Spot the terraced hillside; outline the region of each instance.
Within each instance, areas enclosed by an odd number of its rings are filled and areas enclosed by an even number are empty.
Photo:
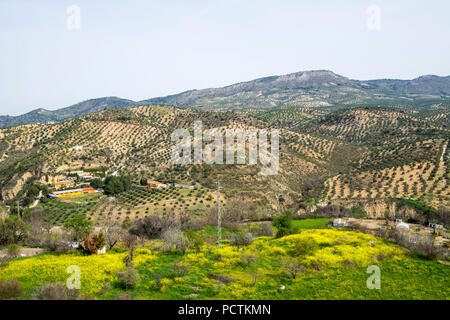
[[[31,180],[44,184],[64,178],[69,171],[81,168],[105,168],[108,173],[120,172],[130,174],[135,184],[132,190],[112,201],[99,199],[95,204],[90,203],[85,213],[95,220],[109,215],[122,219],[127,216],[132,218],[145,216],[158,211],[207,211],[216,204],[215,183],[219,179],[223,186],[224,201],[234,197],[244,198],[251,203],[255,218],[267,216],[278,211],[281,204],[297,211],[312,203],[324,203],[344,200],[363,202],[378,199],[404,198],[423,201],[432,207],[449,206],[449,182],[448,150],[449,132],[447,121],[450,110],[438,107],[424,112],[376,107],[358,107],[333,109],[297,108],[280,108],[263,111],[200,111],[194,109],[152,105],[123,109],[110,109],[54,124],[27,125],[0,129],[0,184],[2,200],[11,203],[22,199]],[[217,128],[225,135],[225,129],[276,128],[280,133],[280,169],[277,175],[262,176],[258,165],[207,165],[178,167],[171,164],[171,151],[174,144],[169,138],[174,129],[183,128],[193,131],[195,120],[202,120],[203,129]],[[136,186],[142,178],[195,186],[195,191],[148,191]],[[53,220],[61,224],[58,214]],[[74,146],[81,146],[83,150],[75,150]],[[283,204],[278,201],[281,195],[284,200]]]
[[[358,159],[337,174],[333,174],[333,170],[329,170],[329,176],[324,181],[321,197],[322,200],[331,200],[351,199],[358,200],[394,198],[422,199],[437,206],[448,204],[449,194],[449,153],[447,147],[450,135],[449,128],[446,121],[450,113],[448,109],[442,109],[424,112],[410,112],[400,109],[389,109],[377,107],[366,107],[362,108],[349,108],[333,111],[299,108],[282,109],[256,113],[255,116],[274,125],[291,128],[292,131],[306,133],[316,137],[324,137],[334,140],[336,145],[348,143],[353,152],[359,152]],[[317,146],[321,144],[316,142],[309,144]]]

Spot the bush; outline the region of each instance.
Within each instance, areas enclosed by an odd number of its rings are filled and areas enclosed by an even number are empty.
[[[0,300],[14,299],[15,298],[19,297],[22,293],[21,285],[17,279],[7,280],[0,280]]]
[[[269,223],[260,223],[250,229],[253,235],[257,237],[273,237],[274,233],[274,231],[272,227]]]
[[[15,244],[12,244],[7,247],[7,255],[8,257],[13,259],[18,257],[20,256],[21,248],[21,247]]]
[[[203,232],[197,232],[193,230],[188,230],[190,231],[186,231],[185,233],[192,248],[198,252],[202,249],[201,248],[205,243],[204,237],[203,236]]]
[[[93,179],[90,183],[90,186],[96,189],[101,188],[105,187],[104,186],[104,184],[102,180],[98,178],[95,178],[97,179]]]
[[[316,241],[312,238],[306,238],[302,239],[299,239],[295,241],[293,246],[291,250],[290,249],[290,254],[295,257],[312,255],[319,247]]]
[[[75,300],[80,298],[80,294],[78,290],[71,290],[66,287],[63,283],[47,283],[37,288],[32,294],[33,298],[40,300]]]
[[[161,239],[164,243],[164,250],[167,251],[173,251],[173,250],[182,252],[183,253],[190,247],[190,243],[188,238],[184,235],[184,233],[179,230],[175,229],[169,229],[163,233],[161,237]]]
[[[444,255],[444,250],[439,246],[435,244],[434,239],[433,237],[429,237],[425,239],[423,239],[416,244],[414,249],[418,252],[424,255],[427,259],[432,260],[437,260],[443,257]]]
[[[105,245],[106,244],[106,240],[102,232],[91,236],[86,236],[85,241],[84,239],[83,245],[84,249],[90,254],[97,254],[97,251],[102,249]]]
[[[232,234],[231,239],[231,244],[234,245],[239,246],[243,246],[250,245],[254,240],[254,238],[252,234],[250,233],[238,232],[240,233],[236,233]]]
[[[121,288],[126,290],[133,289],[139,282],[140,278],[138,273],[136,269],[132,267],[129,267],[124,270],[118,273],[118,283]]]
[[[281,261],[281,269],[288,273],[292,278],[292,279],[296,279],[298,273],[299,273],[303,272],[306,266],[305,265],[301,260],[292,258],[286,258]]]
[[[185,263],[181,262],[174,262],[172,265],[172,269],[176,277],[182,277],[188,274],[189,270],[189,268]]]
[[[172,211],[166,214],[154,214],[150,216],[147,216],[142,219],[135,220],[132,226],[129,231],[132,234],[150,239],[156,239],[161,237],[164,232],[170,229],[181,229],[183,224],[182,217],[174,211]]]

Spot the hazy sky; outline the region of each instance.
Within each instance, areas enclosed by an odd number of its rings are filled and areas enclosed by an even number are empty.
[[[40,107],[53,110],[95,97],[114,96],[138,100],[175,93],[196,88],[217,87],[265,76],[315,69],[329,69],[339,74],[356,79],[392,78],[409,79],[425,74],[450,75],[450,18],[450,0],[407,1],[360,1],[206,0],[158,1],[66,0],[0,0],[0,115],[8,114],[15,115]],[[66,13],[71,4],[80,8],[80,28],[77,29],[76,10]],[[375,11],[366,11],[370,5],[376,5]],[[380,9],[380,19],[376,18],[376,8]]]

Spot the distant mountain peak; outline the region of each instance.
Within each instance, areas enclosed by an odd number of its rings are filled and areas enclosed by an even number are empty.
[[[298,80],[302,81],[317,80],[322,80],[322,81],[339,79],[340,80],[347,80],[349,79],[345,77],[337,74],[329,70],[312,70],[308,71],[302,71],[285,75],[279,76],[278,79],[281,80]]]

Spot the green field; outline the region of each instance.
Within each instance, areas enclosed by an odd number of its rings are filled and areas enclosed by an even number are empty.
[[[327,218],[318,218],[316,219],[293,220],[292,222],[293,228],[297,230],[310,229],[320,229],[327,228],[327,224],[333,219]]]

